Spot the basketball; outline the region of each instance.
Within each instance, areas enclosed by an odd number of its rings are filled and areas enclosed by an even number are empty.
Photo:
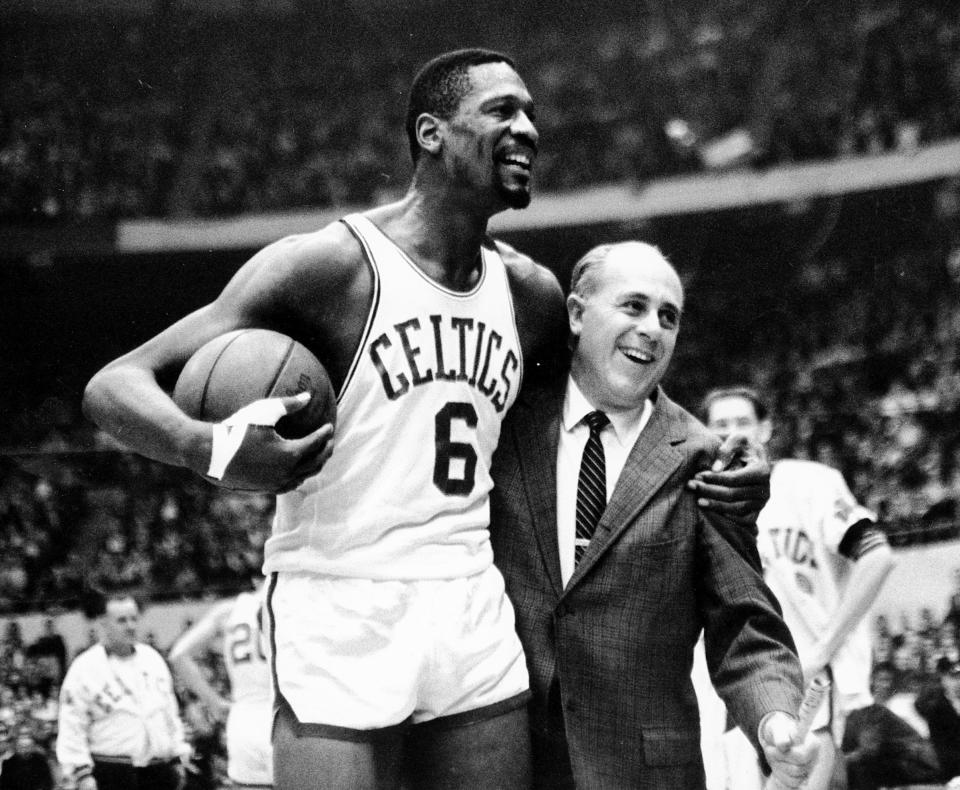
[[[281,333],[264,329],[243,329],[227,333],[211,340],[194,353],[183,368],[175,385],[173,400],[185,413],[194,418],[211,422],[219,422],[255,400],[271,397],[291,396],[306,391],[311,393],[311,400],[303,408],[280,419],[276,426],[277,432],[285,438],[301,438],[327,423],[334,423],[336,416],[336,396],[326,370],[320,362],[304,345]]]

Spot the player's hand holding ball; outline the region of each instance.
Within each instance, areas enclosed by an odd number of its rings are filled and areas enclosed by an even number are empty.
[[[237,490],[265,491],[279,493],[292,490],[320,470],[332,452],[333,427],[336,419],[336,397],[324,367],[308,349],[285,335],[265,329],[244,329],[221,335],[201,347],[182,369],[172,397],[187,415],[212,424],[209,442],[191,466],[219,486]]]

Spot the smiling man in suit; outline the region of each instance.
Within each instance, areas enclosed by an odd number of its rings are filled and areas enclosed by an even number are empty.
[[[567,305],[573,352],[568,376],[552,388],[523,391],[504,426],[494,465],[491,530],[496,561],[504,575],[527,658],[533,695],[529,708],[538,788],[673,788],[687,790],[704,787],[696,697],[690,679],[694,646],[703,628],[711,678],[732,714],[786,788],[800,787],[815,751],[809,738],[797,744],[795,717],[801,694],[801,669],[775,599],[763,583],[753,533],[717,514],[701,510],[686,481],[712,464],[719,443],[703,426],[666,396],[659,384],[670,363],[681,322],[684,292],[678,275],[657,248],[636,241],[595,247],[575,265]]]

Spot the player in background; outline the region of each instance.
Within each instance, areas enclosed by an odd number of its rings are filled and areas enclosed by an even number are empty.
[[[214,300],[95,374],[84,393],[85,414],[141,454],[206,475],[222,453],[210,424],[188,418],[168,396],[185,361],[208,340],[236,328],[261,327],[286,333],[306,345],[326,367],[338,396],[336,452],[330,425],[298,440],[283,440],[271,427],[252,426],[226,466],[222,484],[278,493],[275,525],[265,549],[271,655],[275,671],[274,780],[276,787],[394,788],[403,780],[412,787],[524,787],[529,783],[528,677],[512,609],[493,559],[488,532],[490,467],[502,420],[523,382],[549,369],[564,349],[566,318],[561,287],[548,269],[487,235],[487,221],[499,212],[528,206],[539,142],[532,98],[508,56],[474,48],[439,55],[423,67],[409,90],[406,129],[414,167],[412,182],[402,199],[268,246],[245,264]],[[759,487],[766,496],[765,465],[702,480],[700,494],[742,515]],[[741,486],[733,497],[710,483]],[[303,405],[297,397],[281,399],[287,410]]]
[[[832,683],[829,700],[822,704],[811,726],[821,743],[818,759],[806,786],[811,790],[827,789],[837,763],[837,748],[847,712],[870,704],[871,640],[866,615],[894,564],[893,553],[873,513],[856,502],[839,471],[809,460],[774,460],[769,501],[758,516],[758,544],[768,584],[782,605],[785,620],[795,640],[807,683],[819,671],[826,670]],[[744,386],[711,391],[702,402],[702,418],[721,439],[738,430],[766,446],[772,435],[772,424],[767,407],[756,392]],[[761,777],[754,758],[742,748],[748,743],[737,729],[725,735],[728,787],[735,790],[761,787]]]
[[[267,640],[262,628],[265,585],[261,582],[255,591],[241,593],[234,598],[219,602],[205,613],[203,617],[179,637],[171,649],[168,659],[176,679],[197,696],[215,721],[226,724],[225,733],[228,760],[227,775],[233,783],[247,787],[271,787],[273,782],[271,735],[272,711],[272,689],[267,653]],[[221,649],[230,685],[230,699],[225,698],[209,681],[197,658],[209,649]]]

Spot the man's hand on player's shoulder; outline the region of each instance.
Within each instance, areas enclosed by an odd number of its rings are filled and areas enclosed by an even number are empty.
[[[711,469],[698,472],[687,485],[698,496],[698,506],[719,513],[740,524],[754,528],[757,516],[769,499],[771,467],[764,447],[742,434],[734,434],[728,437],[720,447]]]

